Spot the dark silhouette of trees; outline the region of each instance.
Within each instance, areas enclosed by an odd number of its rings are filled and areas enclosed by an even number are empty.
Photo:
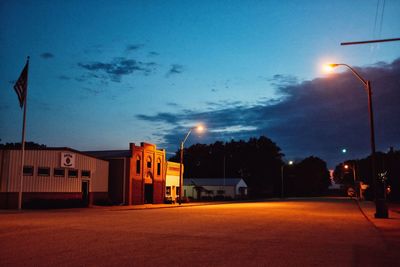
[[[320,196],[326,194],[327,190],[331,183],[330,178],[329,172],[327,168],[326,162],[319,158],[311,156],[311,157],[306,158],[297,164],[296,164],[285,171],[285,178],[288,189],[288,196]]]
[[[346,186],[353,185],[353,173],[352,168],[355,168],[355,176],[357,181],[362,181],[370,186],[367,192],[367,198],[372,199],[374,190],[373,185],[371,165],[371,158],[369,155],[367,158],[347,160],[346,161],[337,165],[334,172],[334,176],[335,182]],[[376,164],[378,173],[386,173],[386,184],[390,186],[391,191],[388,197],[389,200],[400,201],[400,151],[395,151],[392,147],[389,152],[385,153],[379,152],[376,153]],[[347,164],[350,168],[346,170],[343,166]]]
[[[184,178],[221,178],[225,177],[230,178],[239,177],[244,179],[249,187],[250,195],[260,197],[272,196],[279,193],[280,167],[282,164],[282,155],[281,150],[275,143],[265,136],[257,138],[251,138],[246,142],[242,140],[238,141],[223,142],[219,141],[209,145],[200,144],[196,144],[184,149],[184,163],[185,167]],[[179,162],[180,158],[179,150],[175,156],[169,159],[172,161]]]
[[[277,197],[281,195],[281,173],[281,168],[283,164],[281,150],[275,143],[265,136],[257,138],[250,138],[247,142],[242,140],[238,141],[223,142],[219,141],[209,145],[201,144],[196,144],[184,149],[185,178],[235,178],[239,177],[245,180],[249,188],[250,197],[260,198],[261,197]],[[294,166],[285,169],[285,188],[291,196],[314,196],[323,194],[327,189],[330,184],[329,172],[324,161],[315,157],[309,157]],[[180,154],[178,150],[175,156],[169,159],[172,161],[180,162]]]
[[[47,147],[47,146],[43,144],[39,144],[34,142],[25,142],[25,148],[28,149],[42,149]],[[20,142],[18,143],[12,143],[0,144],[0,149],[21,149],[21,144]]]

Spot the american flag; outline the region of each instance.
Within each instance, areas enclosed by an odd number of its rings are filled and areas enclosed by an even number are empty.
[[[28,72],[29,58],[17,81],[14,86],[15,92],[16,92],[20,103],[20,107],[22,108],[25,102],[26,94],[27,94],[28,76]]]

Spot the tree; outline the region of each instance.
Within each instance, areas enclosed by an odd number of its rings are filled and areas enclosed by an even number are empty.
[[[376,165],[378,173],[386,173],[386,184],[390,186],[391,190],[390,194],[388,195],[388,199],[398,201],[400,200],[400,151],[395,151],[392,147],[387,153],[377,152],[376,155]],[[371,165],[371,156],[367,157],[362,159],[352,160],[347,160],[343,163],[338,164],[335,169],[334,176],[336,182],[341,184],[350,185],[353,175],[351,173],[351,180],[349,175],[343,167],[346,163],[350,165],[355,166],[356,170],[356,180],[360,181],[371,186],[368,189],[366,194],[368,199],[373,199],[373,194],[374,190],[373,185]]]
[[[244,179],[249,187],[249,192],[254,196],[265,197],[279,194],[280,187],[280,167],[282,164],[282,156],[281,149],[271,140],[264,136],[257,138],[251,138],[246,142],[242,140],[238,141],[223,142],[219,141],[209,145],[200,144],[196,144],[184,149],[184,163],[185,167],[184,178],[221,178],[225,175],[228,178],[240,177]],[[175,156],[169,159],[178,163],[180,159],[180,154],[178,150]]]
[[[299,163],[294,166],[294,178],[289,181],[290,185],[291,191],[290,193],[294,196],[319,196],[325,194],[327,190],[331,183],[328,169],[326,163],[320,158],[311,156],[303,160]]]
[[[47,147],[47,146],[43,144],[40,144],[33,142],[28,141],[30,142],[25,142],[25,148],[28,149],[42,149]],[[20,142],[18,143],[12,143],[0,144],[0,149],[21,149],[21,144]]]

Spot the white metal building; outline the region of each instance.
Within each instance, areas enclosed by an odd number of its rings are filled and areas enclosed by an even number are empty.
[[[91,204],[96,201],[107,199],[108,193],[108,162],[85,154],[70,148],[45,148],[43,149],[26,149],[23,172],[23,197],[22,206],[36,200],[80,200],[86,204]],[[0,149],[0,208],[14,208],[18,207],[18,193],[20,189],[21,155],[21,150],[15,149]]]
[[[184,196],[198,200],[204,199],[215,198],[220,198],[241,199],[247,197],[247,185],[243,179],[239,178],[200,178],[192,179],[194,178],[184,179]]]

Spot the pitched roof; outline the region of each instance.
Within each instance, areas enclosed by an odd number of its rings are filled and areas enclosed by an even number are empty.
[[[184,180],[184,185],[188,186],[192,185],[199,186],[235,186],[242,180],[244,179],[240,178],[192,178],[187,178],[185,179]]]
[[[95,158],[99,160],[104,160],[103,158],[95,155],[91,153],[89,153],[85,151],[80,151],[67,147],[40,147],[34,148],[29,147],[25,148],[25,151],[67,151],[80,154],[88,157]],[[0,148],[0,150],[16,150],[20,151],[22,149],[20,148]]]

